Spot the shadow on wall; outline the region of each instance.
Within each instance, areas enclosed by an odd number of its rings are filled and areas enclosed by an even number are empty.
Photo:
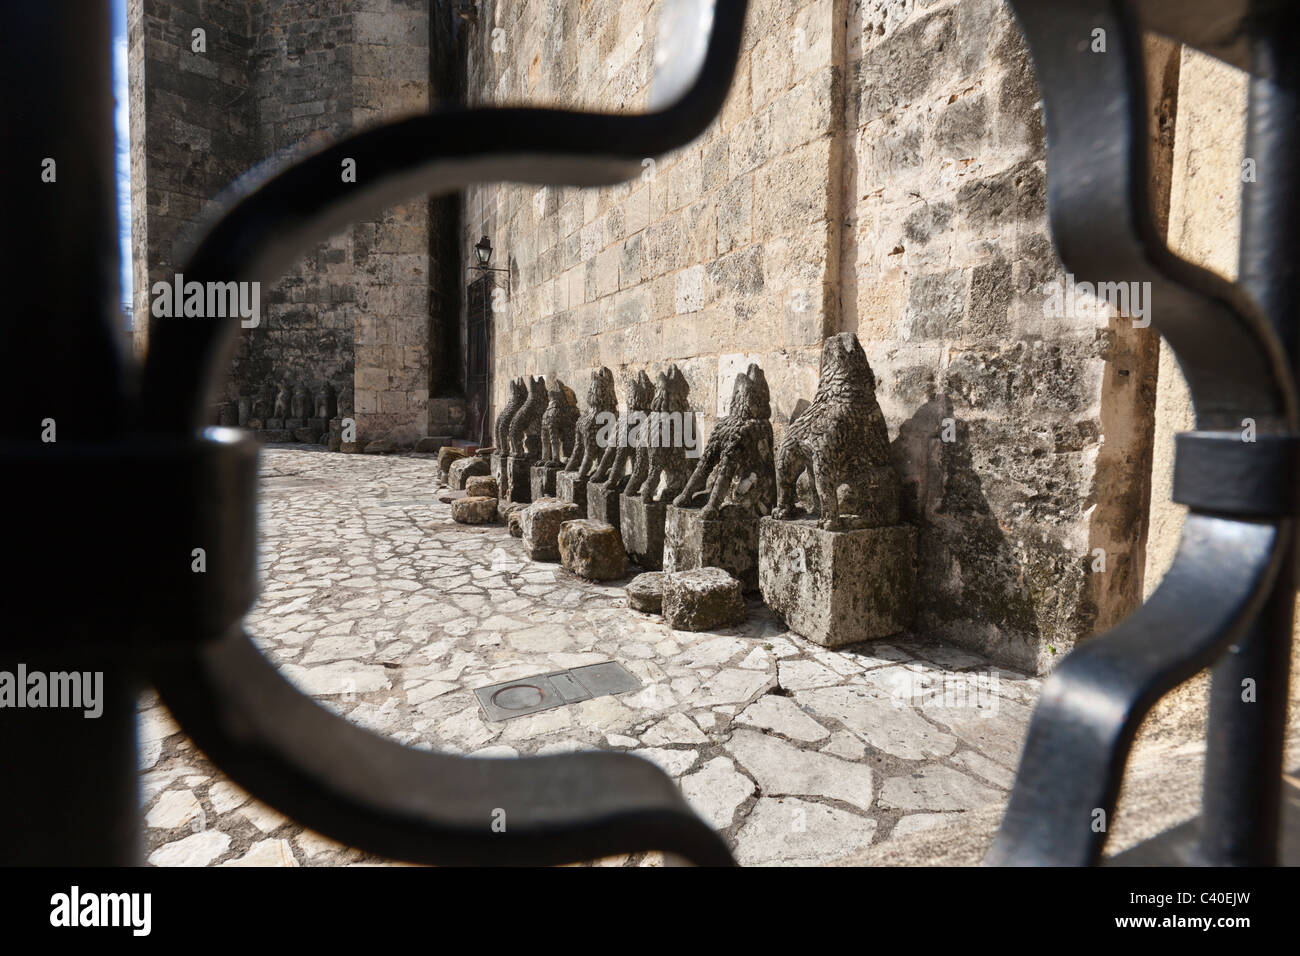
[[[903,485],[903,518],[918,525],[918,605],[916,631],[974,649],[1010,666],[1037,672],[1051,665],[1054,628],[1044,628],[1044,622],[1073,615],[1083,578],[1078,559],[1043,541],[1009,540],[985,495],[971,453],[969,423],[956,419],[951,398],[941,394],[920,407],[899,429],[890,451]]]

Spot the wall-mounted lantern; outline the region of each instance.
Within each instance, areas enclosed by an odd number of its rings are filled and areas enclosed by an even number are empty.
[[[471,269],[482,272],[492,271],[509,273],[509,269],[489,266],[494,251],[488,236],[484,234],[479,241],[472,247],[476,261],[475,265],[471,266]]]

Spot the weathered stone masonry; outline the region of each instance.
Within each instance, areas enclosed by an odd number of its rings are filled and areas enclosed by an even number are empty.
[[[706,433],[727,399],[735,374],[757,361],[768,375],[777,437],[815,391],[821,341],[836,331],[857,331],[877,372],[909,518],[919,524],[918,630],[941,635],[1019,666],[1042,670],[1076,641],[1124,616],[1141,598],[1156,336],[1125,321],[1046,316],[1044,284],[1064,277],[1046,226],[1043,134],[1037,88],[1018,28],[1002,0],[758,0],[751,8],[737,80],[720,118],[694,145],[646,166],[640,181],[596,191],[491,185],[468,190],[462,245],[487,234],[511,267],[511,300],[494,317],[494,400],[501,405],[507,380],[521,374],[558,374],[581,394],[592,369],[607,364],[623,379],[641,368],[681,367]],[[645,104],[659,4],[645,0],[483,3],[468,62],[470,101],[639,109]]]
[[[1016,666],[1042,670],[1080,638],[1123,617],[1142,595],[1157,336],[1124,320],[1049,316],[1043,286],[1063,276],[1047,232],[1041,112],[1026,50],[1004,0],[754,0],[735,83],[720,118],[690,147],[646,163],[638,181],[595,191],[486,184],[449,199],[409,201],[331,237],[263,293],[263,325],[240,332],[227,399],[288,378],[353,383],[359,439],[478,434],[465,415],[469,248],[484,234],[493,242],[499,309],[490,314],[491,421],[516,375],[557,376],[581,396],[593,369],[606,364],[620,378],[679,365],[705,438],[729,399],[735,375],[757,362],[767,375],[777,441],[815,392],[822,341],[840,330],[857,332],[877,373],[907,518],[918,525],[918,630],[970,646]],[[130,18],[137,351],[148,347],[148,285],[175,272],[188,230],[235,175],[285,148],[311,149],[377,121],[447,100],[641,109],[646,99],[660,4],[655,0],[481,0],[466,23],[448,6],[421,0],[178,0],[132,0]],[[207,30],[207,52],[191,52],[193,28]]]
[[[191,225],[225,186],[251,166],[284,150],[308,151],[387,118],[427,109],[432,100],[458,97],[459,61],[451,16],[428,17],[428,0],[346,2],[342,0],[183,0],[167,3],[133,0],[129,10],[131,54],[133,225],[136,254],[136,352],[148,347],[148,285],[176,272]],[[447,354],[458,342],[457,298],[431,292],[431,275],[443,290],[454,286],[461,265],[455,231],[456,199],[415,199],[389,209],[375,220],[355,223],[313,250],[263,293],[261,326],[240,331],[226,400],[256,391],[264,381],[305,380],[313,389],[320,380],[354,384],[358,439],[395,437],[408,446],[421,435],[460,435],[463,428],[463,368]],[[206,53],[192,51],[192,29],[206,31]]]

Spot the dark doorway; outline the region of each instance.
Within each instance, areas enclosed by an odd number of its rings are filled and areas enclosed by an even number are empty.
[[[467,419],[470,434],[489,444],[491,440],[487,423],[490,375],[490,322],[493,281],[491,276],[484,276],[470,283],[467,298],[467,356],[466,379]]]

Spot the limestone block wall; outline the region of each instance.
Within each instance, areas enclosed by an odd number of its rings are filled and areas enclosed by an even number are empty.
[[[638,181],[598,191],[489,185],[466,193],[464,247],[486,233],[498,252],[493,264],[509,266],[509,297],[493,315],[494,405],[501,408],[508,379],[520,373],[558,375],[584,397],[591,370],[605,364],[621,379],[646,366],[654,372],[676,361],[690,384],[690,398],[706,431],[728,400],[735,374],[756,360],[766,369],[778,431],[815,388],[820,341],[834,328],[836,256],[833,216],[839,186],[826,172],[836,160],[836,133],[843,119],[832,1],[758,0],[741,70],[721,117],[702,138],[677,154],[646,162]],[[467,65],[472,103],[546,102],[612,109],[641,109],[647,92],[659,6],[646,0],[484,3]],[[797,53],[784,41],[769,50],[768,35],[792,36],[797,28],[805,39]],[[784,78],[768,84],[768,60],[783,64]],[[758,82],[751,84],[751,58],[759,57]]]
[[[352,129],[352,20],[344,0],[329,0],[323,3],[250,3],[249,110],[254,119],[254,156],[257,161],[286,152],[303,153]],[[240,331],[232,368],[231,389],[237,394],[255,393],[263,382],[305,381],[314,392],[320,380],[327,379],[338,389],[353,376],[353,319],[356,309],[356,264],[350,235],[343,233],[330,238],[294,264],[280,279],[263,289],[263,319],[260,327]]]
[[[137,269],[172,275],[178,235],[226,185],[252,165],[273,156],[307,152],[380,121],[428,109],[432,95],[457,94],[451,12],[440,8],[437,28],[430,24],[427,0],[220,0],[182,0],[166,3],[134,3],[131,8],[132,112],[145,134],[133,137],[134,228]],[[430,276],[458,263],[455,201],[416,198],[345,229],[309,252],[278,280],[262,288],[260,326],[239,331],[224,399],[255,393],[263,383],[305,382],[314,393],[320,381],[354,385],[359,440],[391,436],[408,445],[424,434],[459,434],[453,399],[458,377],[429,354],[435,325],[456,325],[456,303],[432,296]],[[208,31],[208,56],[188,53],[191,27]],[[146,284],[137,273],[136,315],[147,312]],[[144,351],[148,323],[137,323],[137,349]],[[435,84],[432,61],[441,63]],[[431,37],[444,48],[431,52]],[[445,398],[430,403],[433,389]]]
[[[553,190],[494,184],[467,192],[464,245],[486,233],[510,271],[509,298],[493,316],[494,402],[500,408],[508,379],[519,374],[558,374],[582,395],[592,368],[605,364],[623,374],[676,362],[685,374],[705,431],[722,411],[736,370],[755,360],[768,372],[777,437],[815,391],[820,343],[836,330],[857,332],[882,384],[880,398],[907,491],[908,516],[921,528],[921,629],[1019,666],[1044,670],[1078,640],[1122,618],[1141,598],[1157,351],[1156,335],[1124,318],[1060,317],[1048,313],[1046,283],[1066,278],[1051,246],[1045,210],[1045,167],[1041,107],[1023,39],[1003,0],[756,0],[749,14],[740,69],[722,115],[697,142],[646,167],[637,182],[600,190]],[[549,103],[607,109],[638,109],[645,103],[659,4],[647,0],[484,3],[468,54],[469,98],[476,103]]]
[[[922,598],[919,627],[1027,667],[1045,669],[1077,640],[1113,624],[1140,601],[1157,336],[1122,317],[1056,316],[1047,306],[1046,284],[1067,279],[1053,250],[1046,218],[1045,152],[1039,95],[1020,29],[1002,0],[964,0],[944,3],[877,2],[853,5],[848,21],[850,90],[846,141],[843,324],[860,335],[884,385],[880,402],[896,436],[896,461],[910,491],[908,503],[920,525]]]
[[[149,290],[155,281],[171,282],[181,265],[182,248],[220,190],[246,169],[254,156],[248,95],[249,5],[243,0],[184,0],[163,4],[129,0],[127,7],[131,153],[134,346],[138,356],[146,351],[151,322]],[[204,29],[206,52],[193,52],[193,29]]]

